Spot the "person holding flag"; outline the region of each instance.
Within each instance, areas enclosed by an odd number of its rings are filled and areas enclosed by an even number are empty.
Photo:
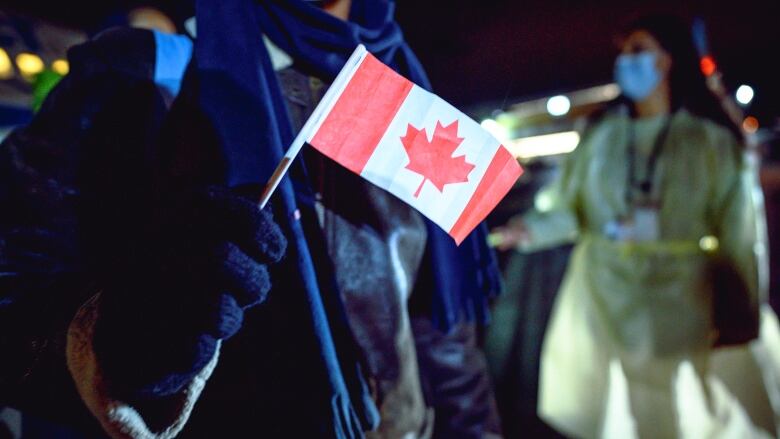
[[[138,74],[132,86],[108,87],[97,97],[84,91],[78,67],[52,94],[38,118],[58,120],[75,107],[77,120],[90,120],[63,131],[78,162],[59,162],[53,181],[66,181],[71,196],[64,199],[56,234],[68,237],[67,272],[75,274],[74,294],[61,311],[75,313],[64,343],[51,343],[51,371],[64,356],[73,382],[62,395],[78,397],[111,437],[240,436],[249,432],[272,437],[362,437],[368,430],[373,437],[434,437],[486,437],[499,432],[483,358],[475,344],[475,325],[486,320],[488,298],[500,291],[498,272],[481,221],[519,175],[520,169],[497,142],[474,130],[475,123],[448,106],[439,121],[406,120],[395,145],[410,161],[396,166],[399,187],[412,189],[403,197],[434,221],[429,221],[395,196],[396,187],[372,184],[309,147],[291,163],[285,178],[272,178],[295,134],[325,102],[334,106],[321,119],[327,140],[312,138],[310,143],[343,164],[333,150],[338,132],[339,107],[351,94],[348,86],[331,101],[322,97],[362,43],[373,56],[363,58],[388,77],[374,84],[399,83],[391,67],[419,86],[428,87],[427,78],[392,17],[393,2],[361,0],[325,2],[318,7],[306,1],[196,1],[196,36],[191,60],[172,104],[144,74],[171,69],[149,68],[148,58],[136,66],[118,55],[148,44],[150,35],[106,35],[87,45],[94,63],[83,71],[103,77],[106,60],[112,72]],[[13,264],[18,295],[2,302],[3,345],[18,346],[12,334],[38,302],[22,298],[38,293],[39,301],[59,297],[56,285],[38,286],[34,270]],[[14,176],[33,150],[48,151],[22,132],[1,150]],[[264,210],[252,205],[268,180],[280,183]],[[389,104],[415,101],[372,98],[377,108],[360,108],[368,118]],[[438,195],[443,200],[433,212],[423,208]],[[407,97],[425,95],[407,83]],[[379,151],[378,142],[362,142],[367,151]],[[15,393],[35,394],[22,381]],[[45,391],[47,379],[40,379],[36,391]],[[127,136],[138,123],[145,128]],[[388,168],[372,175],[392,175]],[[51,208],[44,201],[38,214]]]

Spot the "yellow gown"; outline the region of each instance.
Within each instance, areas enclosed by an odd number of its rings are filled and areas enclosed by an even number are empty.
[[[780,364],[780,341],[775,315],[763,303],[767,281],[766,244],[762,199],[754,171],[736,138],[728,130],[683,110],[673,113],[653,177],[653,198],[661,201],[657,212],[658,239],[636,241],[608,239],[605,232],[611,222],[629,212],[626,195],[630,131],[634,129],[637,176],[647,173],[646,162],[662,124],[661,118],[633,120],[617,111],[608,115],[586,132],[579,147],[566,158],[556,182],[538,194],[535,209],[523,216],[532,238],[520,248],[529,251],[575,239],[575,245],[547,330],[542,350],[538,414],[559,431],[575,437],[663,438],[668,437],[774,437],[777,433],[776,407],[780,405],[776,364]],[[746,302],[762,319],[762,337],[751,343],[725,349],[712,349],[717,333],[713,323],[713,292],[708,267],[714,253],[723,257],[747,284]]]

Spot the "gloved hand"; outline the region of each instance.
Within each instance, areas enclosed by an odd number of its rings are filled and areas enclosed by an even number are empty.
[[[168,396],[181,390],[214,357],[217,341],[234,335],[241,326],[245,310],[263,300],[270,287],[268,265],[280,260],[286,248],[286,240],[268,210],[262,212],[256,203],[260,188],[229,189],[220,183],[221,160],[219,142],[209,119],[200,111],[196,81],[185,81],[181,93],[168,112],[156,93],[147,102],[120,95],[114,114],[145,114],[147,123],[140,126],[134,117],[118,118],[107,112],[107,121],[96,116],[95,124],[106,129],[94,129],[84,143],[79,176],[81,199],[79,226],[87,265],[95,275],[102,292],[92,346],[114,396],[129,399]]]
[[[144,229],[129,244],[122,236],[122,230],[115,230],[117,239],[109,241],[111,233],[102,233],[104,241],[93,245],[97,257],[106,259],[95,264],[104,274],[100,310],[95,332],[94,348],[101,366],[117,394],[132,398],[169,395],[178,391],[213,358],[217,340],[229,338],[239,330],[246,309],[263,301],[271,286],[267,264],[279,261],[285,251],[286,241],[269,213],[259,209],[255,202],[224,187],[209,186],[189,193],[174,191],[157,202],[150,218],[138,224]],[[131,252],[126,256],[115,257],[118,251]],[[124,243],[120,248],[112,248],[117,241]]]

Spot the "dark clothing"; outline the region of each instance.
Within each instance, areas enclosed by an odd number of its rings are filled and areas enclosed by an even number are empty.
[[[0,351],[3,359],[0,363],[0,405],[5,403],[59,422],[78,425],[84,431],[99,434],[102,430],[83,405],[65,365],[65,332],[75,312],[97,289],[86,272],[78,245],[77,219],[78,199],[78,165],[84,145],[98,143],[133,145],[146,141],[157,132],[165,108],[164,99],[152,82],[154,62],[154,39],[150,32],[107,32],[101,39],[70,49],[69,56],[72,73],[59,84],[30,124],[11,133],[0,147],[0,238]],[[125,56],[115,56],[120,50]]]
[[[423,389],[427,401],[434,411],[433,437],[437,439],[472,439],[483,438],[489,433],[499,436],[502,431],[484,354],[478,345],[478,332],[475,324],[461,323],[448,332],[444,332],[434,325],[429,318],[413,318],[412,322]]]
[[[84,432],[97,432],[101,430],[81,401],[65,366],[64,342],[66,330],[78,307],[98,291],[92,275],[86,273],[78,244],[77,215],[79,190],[78,169],[82,151],[102,143],[137,159],[133,153],[154,148],[166,117],[187,117],[186,98],[167,116],[169,96],[154,84],[155,44],[152,32],[129,29],[108,31],[92,42],[73,48],[69,54],[73,72],[53,91],[32,124],[11,134],[0,149],[0,206],[0,210],[11,213],[0,218],[0,259],[3,273],[0,294],[0,340],[4,361],[0,363],[0,401],[46,418],[77,425]],[[321,438],[334,422],[331,412],[342,410],[349,402],[319,398],[311,391],[332,381],[324,370],[311,368],[320,362],[311,321],[299,317],[309,306],[295,282],[300,276],[293,256],[271,274],[277,281],[267,304],[247,313],[240,335],[224,344],[222,359],[183,435],[216,437],[230,431],[241,432],[258,428],[272,436],[300,435]],[[335,320],[340,315],[337,295],[331,294],[323,301]],[[349,333],[333,334],[345,343],[341,350],[358,358]],[[209,128],[190,119],[194,133]],[[339,426],[337,430],[347,431],[355,426]],[[328,261],[319,264],[327,273]]]
[[[406,321],[406,346],[413,350],[398,349],[396,344],[404,340],[405,299],[413,282],[422,252],[425,230],[417,213],[395,198],[310,149],[306,154],[303,166],[296,167],[292,178],[303,188],[309,188],[309,196],[299,203],[300,217],[320,279],[331,280],[322,282],[321,287],[329,289],[332,316],[347,319],[358,344],[360,357],[367,360],[367,372],[378,384],[380,392],[391,392],[398,384],[399,368],[415,367],[413,341]],[[263,425],[268,431],[282,436],[298,429],[303,423],[294,424],[291,414],[316,411],[317,400],[312,400],[310,411],[306,411],[308,389],[329,378],[311,373],[310,350],[302,350],[305,336],[313,332],[291,318],[295,309],[304,307],[287,286],[297,277],[287,262],[273,277],[275,286],[265,304],[256,312],[248,313],[247,326],[237,338],[241,342],[227,341],[224,345],[223,358],[199,403],[184,435],[208,432],[225,435],[225,426],[199,422],[199,413],[221,413],[226,418],[235,418],[237,411]],[[318,101],[321,83],[291,68],[279,72],[280,83],[296,128],[301,126]],[[245,359],[245,364],[224,366],[228,355]],[[406,269],[397,275],[391,259],[400,254],[398,263]],[[257,335],[269,331],[279,336],[258,339]],[[342,343],[339,349],[356,349]],[[344,188],[349,188],[348,197],[344,197]],[[278,377],[274,381],[263,377]]]
[[[394,391],[392,384],[415,359],[408,317],[405,328],[409,342],[401,349],[394,343],[404,330],[405,302],[416,278],[426,233],[418,214],[390,195],[311,151],[292,168],[287,189],[282,188],[269,205],[291,243],[285,261],[270,270],[273,286],[265,303],[246,312],[240,333],[223,344],[219,362],[181,437],[239,437],[250,431],[270,437],[357,437],[378,422],[365,377],[375,376],[377,395],[381,399]],[[216,135],[215,119],[240,124],[257,109],[237,88],[223,96],[226,112],[215,118],[214,107],[203,104],[222,89],[204,87],[216,78],[194,60],[180,95],[168,112],[171,97],[154,84],[154,38],[144,30],[113,31],[71,51],[72,72],[52,93],[31,126],[13,133],[0,149],[0,209],[14,214],[0,217],[0,283],[0,349],[14,360],[0,364],[0,400],[52,418],[52,410],[87,433],[99,430],[79,400],[65,366],[62,341],[69,322],[78,307],[97,291],[92,276],[86,272],[78,245],[78,165],[85,145],[121,144],[118,150],[145,151],[158,147],[171,157],[181,157],[182,141],[158,141],[164,123],[192,124],[192,136],[214,140],[213,148],[228,148],[230,143]],[[187,157],[179,169],[205,179],[225,179],[225,162],[203,160],[208,154]],[[281,84],[274,93],[286,100],[280,118],[293,113],[296,91],[275,73],[270,81]],[[459,259],[457,266],[470,273],[489,268],[491,258],[466,245],[464,254],[487,262],[473,267]],[[314,101],[302,104],[304,115]],[[265,156],[263,166],[277,163]],[[280,129],[289,136],[295,126]],[[483,276],[472,283],[488,282]],[[42,402],[53,402],[43,411]]]
[[[392,195],[345,169],[311,147],[303,151],[307,171],[315,205],[351,328],[368,361],[369,370],[378,387],[383,419],[396,418],[391,426],[379,425],[384,437],[397,437],[421,419],[402,419],[422,415],[414,412],[414,393],[420,385],[426,403],[434,410],[433,438],[480,438],[486,433],[500,433],[501,430],[484,356],[477,343],[477,326],[461,321],[445,332],[432,321],[430,311],[421,304],[432,304],[431,285],[420,281],[432,276],[421,263],[426,232],[418,213]],[[278,73],[293,120],[299,128],[308,116],[325,88],[320,81],[289,68]],[[413,302],[411,320],[407,310],[407,299],[411,293]],[[408,376],[410,372],[420,375],[419,381]]]
[[[552,311],[554,300],[563,277],[571,250],[571,245],[528,254],[512,252],[505,271],[507,275],[506,292],[495,304],[493,311],[493,324],[488,331],[485,347],[490,373],[495,385],[495,392],[506,438],[535,437],[561,437],[537,417],[540,362],[544,334]]]

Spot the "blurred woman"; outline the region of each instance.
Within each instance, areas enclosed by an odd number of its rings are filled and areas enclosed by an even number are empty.
[[[555,184],[539,193],[535,209],[497,230],[503,248],[537,249],[576,238],[577,243],[556,301],[542,350],[538,414],[562,433],[582,437],[702,437],[725,432],[747,435],[775,435],[775,424],[765,383],[774,377],[761,374],[752,354],[736,354],[748,379],[732,374],[730,380],[718,379],[712,373],[714,346],[729,345],[740,352],[748,352],[749,342],[758,336],[759,306],[764,293],[765,252],[760,193],[741,144],[739,130],[733,126],[706,87],[687,25],[672,17],[656,16],[636,20],[622,36],[614,76],[624,95],[604,112],[584,135],[579,146],[567,159]],[[734,381],[751,387],[749,391],[732,390]]]

